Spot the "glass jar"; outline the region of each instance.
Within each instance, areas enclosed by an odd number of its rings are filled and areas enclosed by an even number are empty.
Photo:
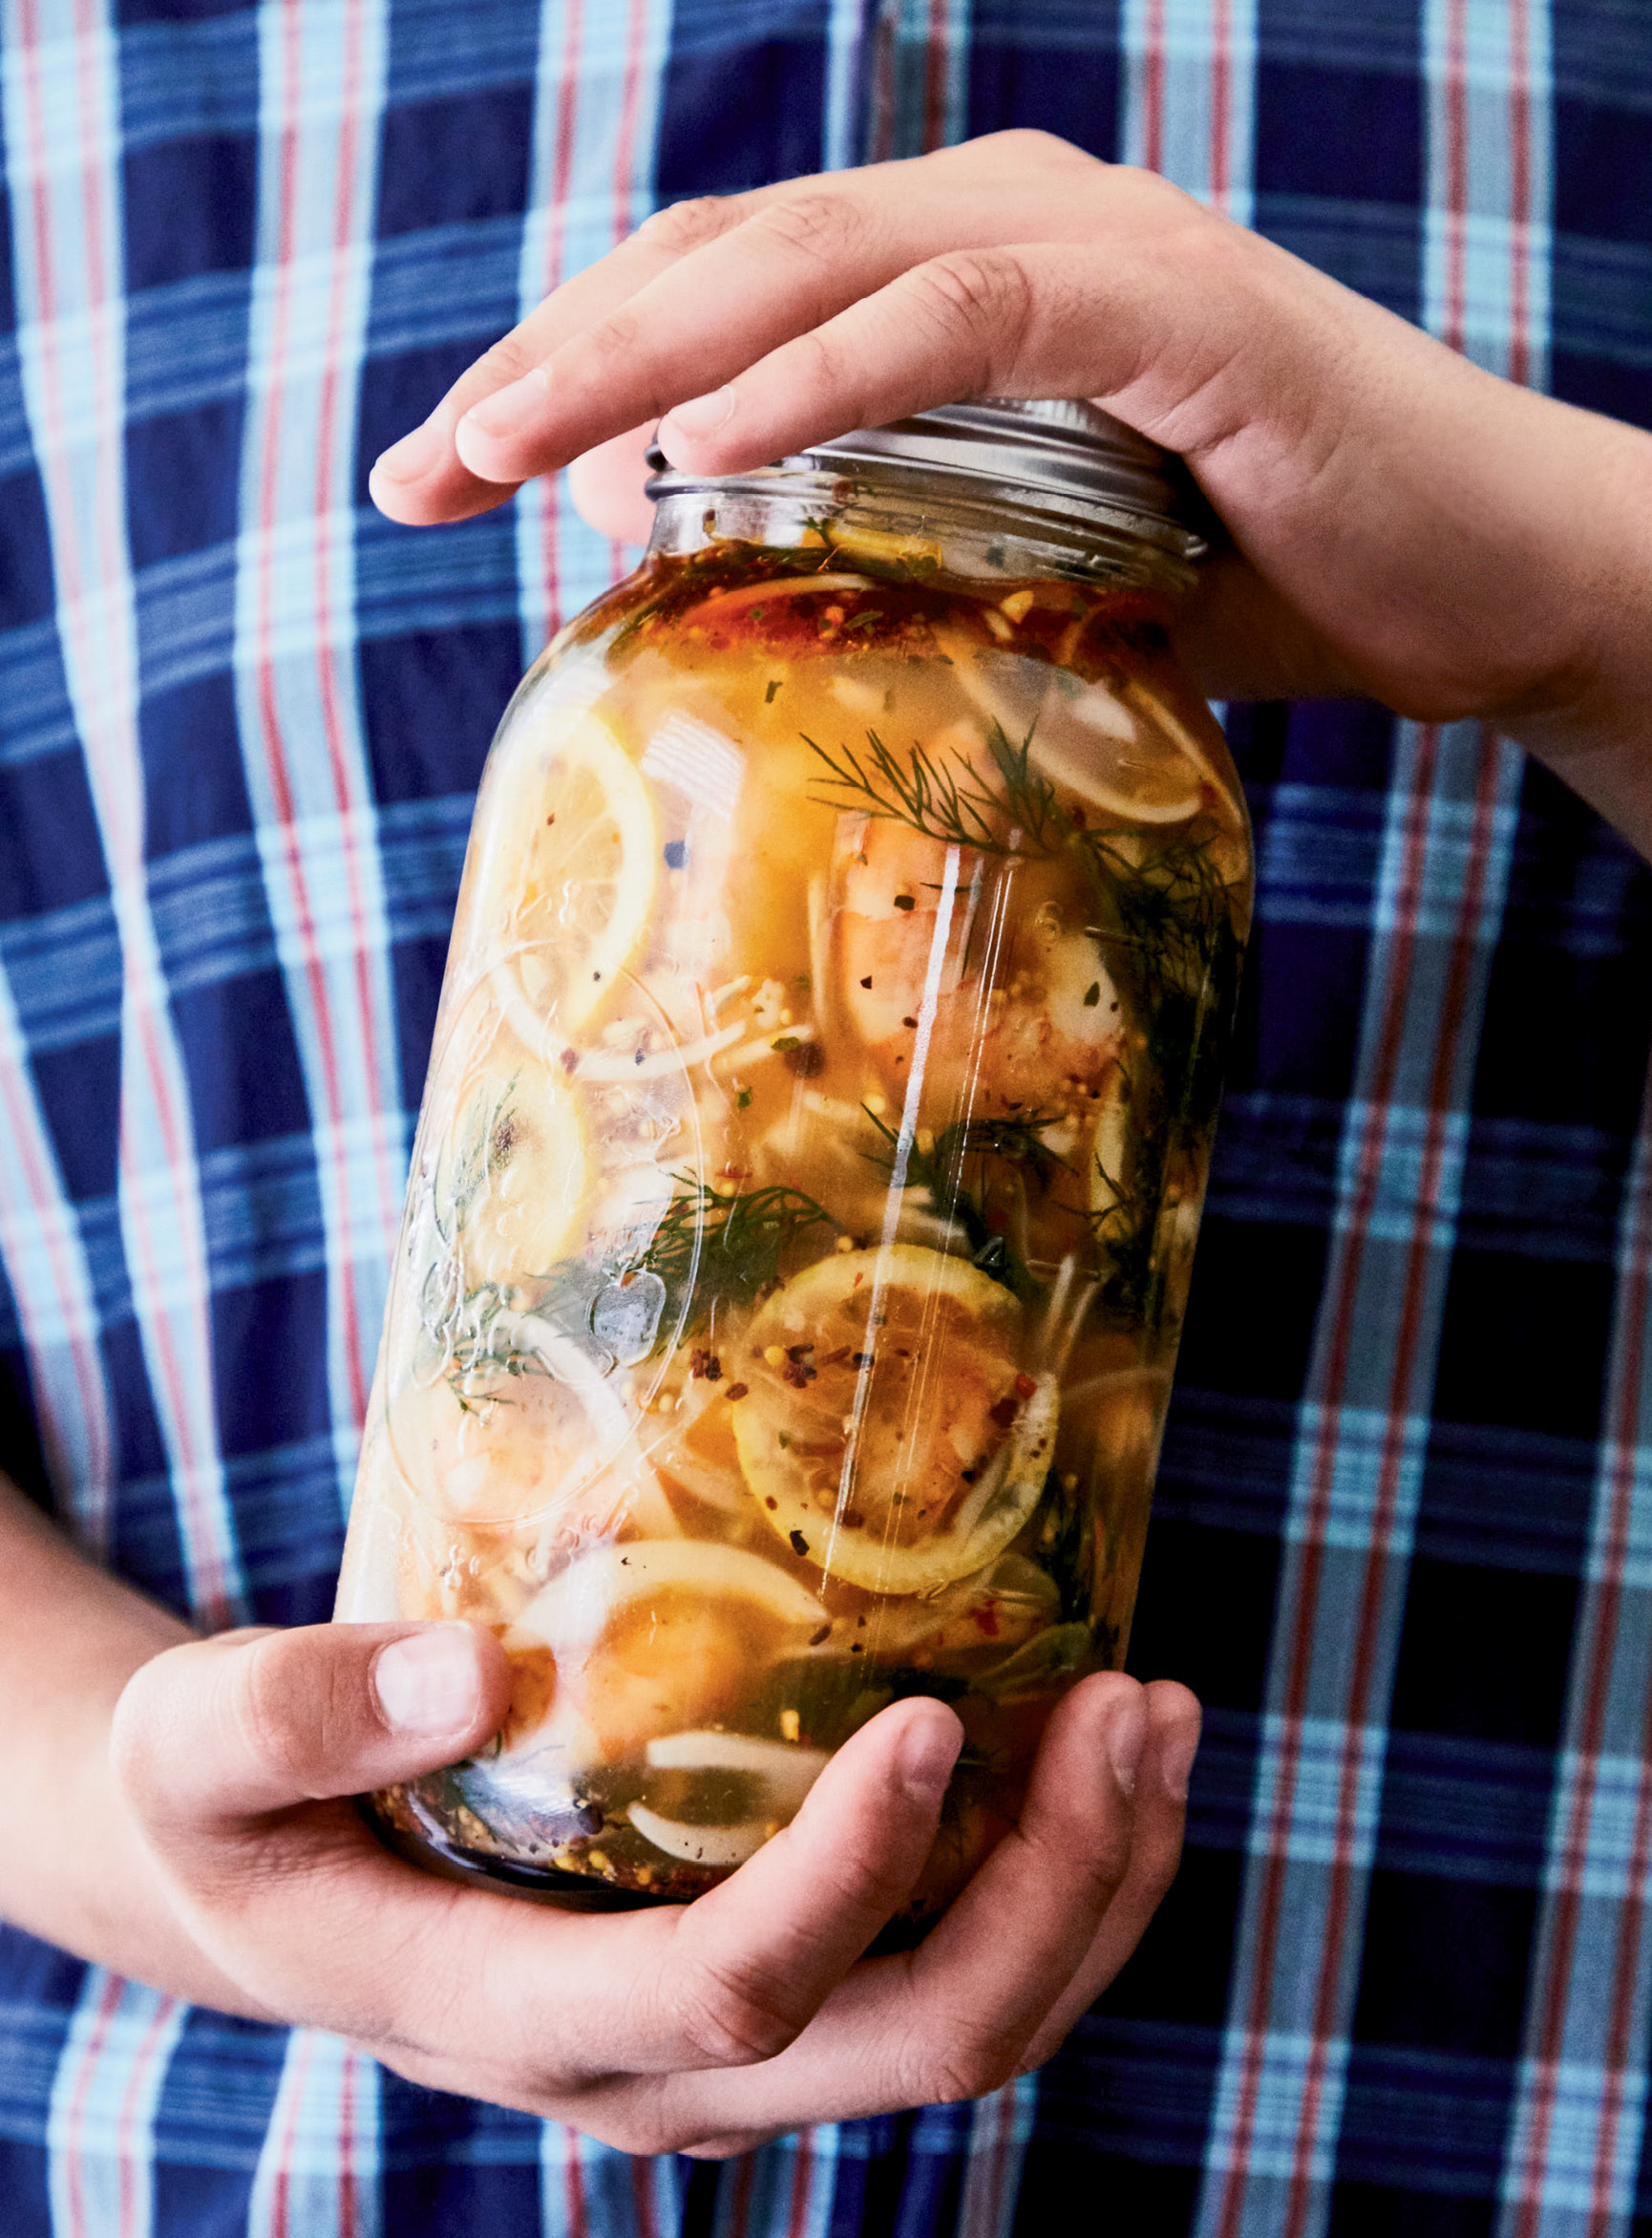
[[[640,568],[559,633],[507,708],[484,772],[457,910],[337,1604],[340,1619],[466,1618],[498,1634],[516,1679],[506,1726],[478,1757],[371,1801],[390,1841],[436,1868],[600,1904],[688,1899],[726,1876],[794,1814],[829,1754],[892,1698],[921,1692],[951,1703],[967,1736],[912,1919],[940,1907],[1012,1822],[1042,1725],[1064,1688],[1124,1656],[1249,914],[1247,816],[1220,731],[1174,661],[1169,632],[1198,556],[1161,455],[1089,405],[982,404],[930,413],[737,479],[658,474],[656,533]]]

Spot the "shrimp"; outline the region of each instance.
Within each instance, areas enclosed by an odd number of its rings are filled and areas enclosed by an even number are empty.
[[[593,1548],[550,1580],[506,1633],[503,1645],[536,1684],[517,1709],[525,1731],[535,1710],[541,1720],[535,1746],[556,1739],[572,1755],[616,1762],[639,1757],[653,1738],[726,1717],[750,1694],[759,1673],[784,1651],[798,1652],[828,1619],[819,1600],[781,1567],[737,1548],[678,1539]]]
[[[926,1119],[965,1108],[985,1117],[1073,1112],[1098,1100],[1124,1045],[1125,1021],[1116,991],[1076,907],[1054,891],[1037,910],[1005,908],[1006,882],[1047,866],[989,859],[963,850],[944,934],[940,922],[949,851],[943,843],[890,820],[842,818],[836,865],[835,985],[841,1014],[888,1093],[903,1100],[918,1038],[924,990],[935,971],[937,997],[921,1095]]]

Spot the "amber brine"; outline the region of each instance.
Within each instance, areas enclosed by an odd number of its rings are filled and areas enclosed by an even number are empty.
[[[1064,1688],[1124,1656],[1251,897],[1247,817],[1220,731],[1171,650],[1197,550],[1143,447],[1087,408],[1002,407],[942,414],[728,484],[663,476],[656,541],[639,570],[563,630],[527,676],[502,720],[481,784],[448,965],[339,1593],[340,1618],[463,1617],[498,1634],[515,1673],[509,1720],[477,1758],[372,1800],[388,1835],[409,1854],[506,1886],[622,1902],[689,1898],[731,1872],[793,1816],[830,1753],[893,1698],[923,1693],[954,1706],[966,1737],[913,1918],[942,1904],[1013,1819],[1042,1725]],[[1047,457],[1095,469],[1063,490],[1035,480]]]

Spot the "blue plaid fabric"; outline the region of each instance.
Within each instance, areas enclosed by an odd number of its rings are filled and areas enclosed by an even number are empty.
[[[545,633],[624,564],[546,488],[463,527],[406,533],[366,505],[365,469],[487,341],[662,201],[1029,123],[1166,173],[1503,373],[1652,423],[1652,4],[1640,0],[0,0],[0,1389],[6,1465],[122,1575],[210,1621],[326,1616],[472,794],[495,715]],[[1472,726],[1415,728],[1359,706],[1237,710],[1230,724],[1260,842],[1259,921],[1132,1655],[1138,1672],[1186,1677],[1210,1706],[1183,1874],[1136,1958],[1043,2076],[985,2102],[808,2133],[725,2166],[629,2161],[552,2125],[415,2089],[336,2041],[192,2011],[0,1928],[0,2234],[13,2238],[1039,2238],[1077,2213],[1146,2238],[1624,2238],[1652,2231],[1652,880],[1558,784]]]

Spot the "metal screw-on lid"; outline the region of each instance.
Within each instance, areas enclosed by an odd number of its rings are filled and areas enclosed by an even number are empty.
[[[854,464],[920,468],[993,485],[1029,510],[1094,518],[1190,560],[1206,549],[1206,540],[1193,523],[1198,509],[1180,461],[1098,407],[1084,399],[1035,400],[990,398],[935,408],[887,425],[852,431],[779,462],[778,467],[837,473]],[[703,478],[675,475],[656,450],[649,455],[661,491]]]
[[[1103,513],[1123,528],[1193,558],[1205,542],[1192,525],[1173,474],[1172,456],[1087,399],[988,399],[936,408],[883,427],[858,430],[810,448],[810,460],[924,465],[1026,492],[1045,510],[1052,499]]]

